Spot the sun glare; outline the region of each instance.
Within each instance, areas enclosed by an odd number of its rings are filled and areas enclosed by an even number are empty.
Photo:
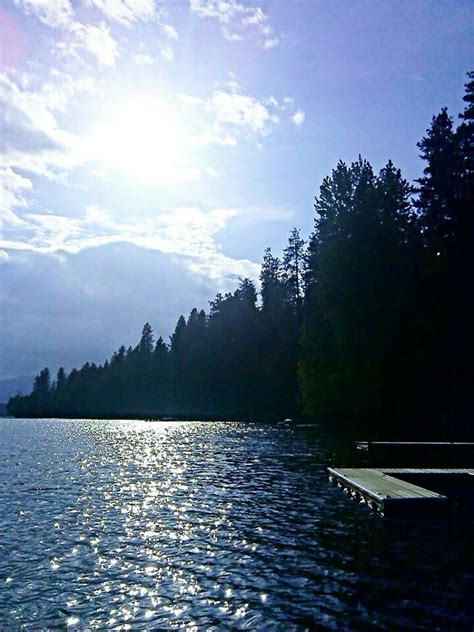
[[[149,99],[139,99],[125,103],[117,110],[97,129],[92,142],[91,150],[93,159],[107,167],[113,167],[135,178],[150,180],[170,179],[180,167],[185,139],[185,133],[183,127],[175,116],[160,101]]]

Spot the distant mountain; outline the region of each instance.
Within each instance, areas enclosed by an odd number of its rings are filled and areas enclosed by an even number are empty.
[[[34,379],[34,376],[20,376],[1,380],[0,381],[0,403],[4,403],[8,402],[9,398],[19,393],[23,395],[27,395],[31,392]]]

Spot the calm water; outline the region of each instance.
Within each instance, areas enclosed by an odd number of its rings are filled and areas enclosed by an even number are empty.
[[[325,466],[335,458],[316,441],[314,431],[239,424],[115,422],[48,420],[0,420],[0,630],[76,629],[154,629],[361,630],[381,629],[472,630],[474,626],[474,547],[470,524],[391,524],[350,500],[338,489],[328,484]]]

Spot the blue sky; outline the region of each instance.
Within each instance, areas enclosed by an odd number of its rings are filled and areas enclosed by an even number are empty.
[[[418,176],[422,168],[416,146],[434,114],[447,105],[453,115],[461,111],[465,73],[474,67],[474,7],[473,2],[304,0],[2,0],[0,16],[0,378],[36,372],[44,366],[72,368],[88,360],[102,362],[122,343],[135,345],[144,322],[149,320],[157,334],[169,335],[179,314],[196,306],[205,308],[217,291],[233,290],[240,275],[257,279],[263,249],[270,244],[278,254],[294,225],[308,235],[313,225],[313,199],[321,181],[341,158],[349,162],[362,153],[378,170],[390,157],[410,180]]]

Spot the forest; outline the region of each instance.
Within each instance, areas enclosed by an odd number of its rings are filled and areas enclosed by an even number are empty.
[[[304,417],[338,433],[370,439],[473,439],[474,398],[472,384],[473,339],[474,173],[474,72],[469,72],[464,97],[465,109],[455,120],[444,107],[434,118],[418,146],[424,168],[422,177],[410,184],[390,160],[377,174],[363,157],[349,165],[341,161],[322,183],[314,203],[314,228],[306,241],[295,227],[280,258],[266,248],[261,269],[259,291],[251,279],[241,279],[235,291],[215,296],[207,312],[194,308],[187,318],[180,316],[169,343],[156,336],[147,322],[136,347],[121,346],[102,366],[89,363],[67,374],[61,367],[53,380],[47,367],[37,375],[31,395],[13,397],[8,403],[8,414],[20,417],[77,417],[86,418],[163,417],[265,421]]]

